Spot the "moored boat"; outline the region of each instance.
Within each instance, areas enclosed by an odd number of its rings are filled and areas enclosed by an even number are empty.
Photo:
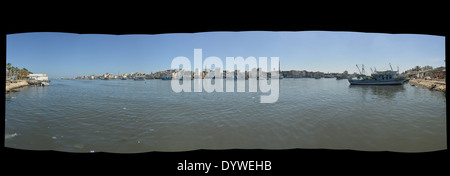
[[[367,76],[363,74],[357,75],[358,76],[352,78],[348,78],[349,83],[353,85],[401,85],[407,79],[404,77],[399,75],[398,71],[394,71],[391,69],[392,70],[382,71],[375,71],[375,73],[372,73],[371,76]]]
[[[172,80],[172,77],[167,75],[163,75],[162,77],[161,75],[161,80]]]
[[[404,80],[376,80],[372,79],[364,80],[353,79],[349,79],[349,83],[353,85],[399,85],[403,84]]]

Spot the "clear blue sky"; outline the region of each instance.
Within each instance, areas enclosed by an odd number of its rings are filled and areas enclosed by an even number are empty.
[[[345,32],[312,31],[290,32],[279,32],[250,31],[246,32],[219,32],[142,35],[79,34],[47,32],[12,34],[7,36],[7,61],[20,68],[24,67],[35,73],[47,73],[50,78],[71,77],[94,74],[101,75],[107,72],[114,74],[132,73],[136,72],[147,73],[170,69],[172,59],[178,56],[190,57],[192,66],[194,48],[203,48],[203,60],[209,56],[216,56],[222,59],[225,66],[225,57],[230,56],[234,57],[241,56],[245,58],[250,56],[259,57],[280,57],[281,70],[300,70],[330,72],[342,72],[347,70],[351,73],[357,72],[356,64],[364,64],[369,72],[369,67],[375,67],[379,70],[389,69],[389,62],[394,69],[399,66],[401,71],[412,68],[417,65],[422,66],[429,65],[434,67],[445,66],[445,37],[441,36],[410,34],[396,34]]]

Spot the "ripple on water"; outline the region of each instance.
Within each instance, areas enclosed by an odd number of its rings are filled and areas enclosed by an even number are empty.
[[[108,81],[98,80],[52,80],[52,86],[45,89],[28,88],[11,95],[17,98],[5,97],[5,146],[12,146],[20,148],[53,149],[65,151],[87,152],[92,151],[126,152],[145,151],[181,151],[208,148],[213,149],[248,148],[278,149],[299,148],[336,148],[361,150],[418,151],[427,151],[446,148],[446,106],[445,97],[436,92],[414,87],[349,86],[347,81],[328,79],[282,79],[280,83],[280,97],[276,103],[268,104],[259,103],[261,93],[237,92],[209,93],[187,92],[177,93],[171,92],[170,81],[150,80],[146,83],[134,81],[112,80]]]

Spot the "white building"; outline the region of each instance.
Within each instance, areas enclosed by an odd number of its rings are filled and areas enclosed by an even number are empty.
[[[47,78],[46,74],[31,74],[26,77],[30,80],[32,80],[47,81],[48,81],[48,76]]]

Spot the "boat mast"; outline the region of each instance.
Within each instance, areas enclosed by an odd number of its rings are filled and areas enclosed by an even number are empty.
[[[360,74],[362,74],[357,64],[356,63],[356,67],[358,68]]]
[[[391,70],[392,72],[393,70],[391,64],[392,63],[389,63]]]
[[[366,72],[365,74],[364,64],[362,64],[362,74],[364,74],[365,76]]]

